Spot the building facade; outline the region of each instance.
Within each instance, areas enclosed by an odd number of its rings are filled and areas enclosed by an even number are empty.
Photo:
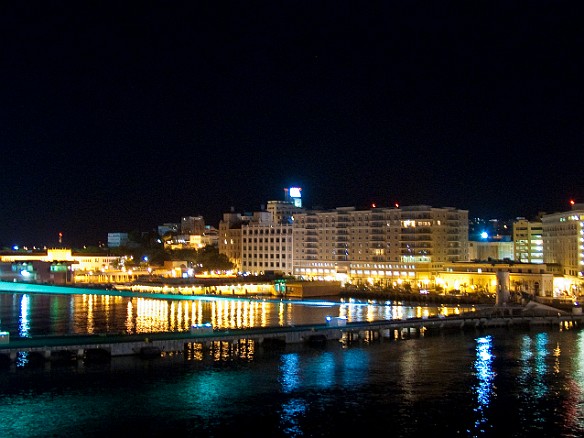
[[[238,272],[251,275],[293,275],[293,230],[294,216],[304,210],[292,203],[284,201],[269,201],[266,208],[260,211],[244,215],[232,212],[224,214],[219,226],[219,235],[218,242],[219,252],[226,255],[237,268]]]
[[[285,201],[269,201],[267,209],[245,216],[233,212],[224,214],[219,226],[219,251],[237,265],[240,272],[256,274],[281,273],[308,280],[335,280],[343,283],[368,284],[384,286],[413,283],[422,287],[430,282],[442,263],[468,259],[468,211],[451,208],[436,208],[423,205],[398,208],[375,208],[368,210],[358,210],[353,207],[341,207],[330,210],[307,210]]]
[[[289,274],[298,279],[339,281],[344,285],[366,285],[383,288],[396,287],[415,290],[434,289],[445,292],[462,293],[483,292],[492,295],[497,287],[497,272],[505,271],[510,278],[511,292],[557,299],[583,297],[584,243],[584,205],[575,205],[572,211],[541,216],[541,222],[519,218],[503,228],[513,228],[512,237],[498,231],[488,242],[470,242],[468,212],[450,207],[436,208],[425,205],[360,210],[353,207],[343,207],[327,210],[297,208],[290,202],[270,201],[267,209],[248,215],[226,213],[220,225],[219,250],[238,266],[240,272],[259,274],[270,272]]]
[[[541,221],[529,221],[524,218],[518,218],[513,224],[513,246],[514,260],[526,263],[544,263],[543,252],[543,227]]]
[[[555,264],[561,266],[564,283],[564,291],[567,295],[576,296],[581,295],[584,291],[584,204],[574,204],[571,210],[564,212],[559,212],[542,215],[543,254],[544,263]]]
[[[203,216],[186,216],[181,218],[180,233],[184,235],[200,235],[204,234],[205,228],[205,222]]]
[[[219,253],[224,254],[235,267],[237,272],[242,272],[242,225],[249,223],[252,219],[252,215],[236,213],[233,210],[228,213],[224,213],[222,219],[219,223],[218,240],[218,247]]]
[[[108,247],[111,248],[117,248],[122,247],[127,245],[129,241],[129,237],[128,233],[122,232],[111,232],[109,233],[108,234]]]
[[[502,272],[508,273],[509,281],[509,290],[519,297],[532,296],[552,297],[554,289],[554,274],[550,272],[545,264],[537,263],[519,263],[511,261],[502,261],[498,260],[489,262],[480,261],[445,263],[442,270],[437,276],[436,284],[444,291],[455,291],[465,294],[481,293],[488,294],[496,294],[498,285],[497,273]]]
[[[80,254],[75,254],[69,249],[55,248],[57,249],[49,249],[45,252],[24,254],[18,252],[0,255],[0,262],[12,269],[5,268],[5,273],[12,272],[11,280],[29,282],[62,284],[77,281],[78,276],[89,277],[114,271],[114,266],[118,264],[120,257],[116,256]]]
[[[469,241],[469,259],[478,261],[499,260],[514,260],[514,245],[512,241]]]
[[[218,230],[212,226],[206,225],[203,234],[179,234],[175,235],[170,239],[164,240],[163,244],[165,249],[174,250],[186,249],[199,250],[208,245],[218,247]]]
[[[378,285],[384,287],[406,284],[425,287],[431,281],[441,263],[468,259],[468,211],[451,208],[436,208],[424,205],[395,208],[373,208],[369,210],[358,210],[353,207],[344,207],[326,211],[308,211],[294,216],[294,276],[306,279],[334,279],[346,283]]]

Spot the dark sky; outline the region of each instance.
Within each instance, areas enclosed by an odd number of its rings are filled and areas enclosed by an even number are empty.
[[[305,207],[379,206],[427,204],[436,207],[449,206],[469,210],[470,216],[505,219],[567,209],[570,198],[584,203],[583,171],[584,33],[577,1],[354,1],[172,1],[10,1],[0,4],[0,142],[1,146],[0,245],[55,245],[60,231],[65,244],[76,246],[107,241],[107,232],[154,229],[159,223],[180,221],[180,216],[201,215],[216,227],[224,211],[257,211],[267,200],[283,199],[285,186],[301,185]]]

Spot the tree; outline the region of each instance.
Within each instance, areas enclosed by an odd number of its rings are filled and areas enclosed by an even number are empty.
[[[206,245],[206,246],[197,251],[197,264],[203,271],[228,271],[234,269],[234,265],[229,260],[227,256],[219,253],[218,248],[212,245]]]
[[[193,265],[197,263],[198,254],[196,249],[177,249],[175,250],[167,250],[168,253],[171,260],[179,261],[183,260],[188,262]]]

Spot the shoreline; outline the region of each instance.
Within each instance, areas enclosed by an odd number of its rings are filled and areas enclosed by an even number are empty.
[[[426,304],[467,305],[494,306],[496,302],[494,298],[487,297],[469,296],[440,295],[435,293],[423,294],[419,294],[404,292],[397,292],[381,291],[377,292],[365,291],[341,291],[339,297],[348,299],[352,298],[378,300],[387,300],[408,303]]]
[[[196,299],[209,300],[219,298],[271,300],[278,301],[283,299],[292,302],[311,301],[318,299],[334,298],[341,300],[363,300],[390,301],[410,306],[423,305],[470,306],[491,307],[496,306],[496,297],[468,295],[449,295],[433,293],[421,294],[403,291],[394,291],[348,290],[341,288],[337,294],[331,295],[314,296],[301,298],[283,295],[265,294],[200,294],[162,293],[127,291],[119,289],[109,288],[105,285],[90,284],[61,286],[26,283],[4,282],[0,281],[0,291],[5,292],[28,293],[55,293],[72,294],[83,293],[106,295],[130,296],[147,298],[166,299],[179,299],[183,300]],[[574,306],[573,302],[568,303],[557,300],[541,300],[535,299],[535,301],[561,310],[571,311]],[[503,305],[516,306],[522,306],[527,303],[511,300]]]
[[[497,306],[495,298],[480,296],[466,295],[462,296],[450,295],[443,295],[434,293],[422,294],[403,292],[375,291],[377,292],[365,291],[342,291],[339,296],[346,299],[384,300],[397,301],[407,305],[445,305],[449,306],[458,305],[468,306],[491,307]],[[563,311],[572,312],[575,306],[573,302],[566,302],[556,299],[544,300],[535,298],[533,301]],[[511,299],[501,307],[523,307],[531,301],[523,302]]]

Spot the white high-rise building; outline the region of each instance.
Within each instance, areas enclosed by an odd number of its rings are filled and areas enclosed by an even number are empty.
[[[468,260],[468,211],[451,208],[435,208],[424,205],[396,208],[374,208],[370,210],[357,210],[353,207],[344,207],[326,211],[308,211],[295,215],[294,228],[294,275],[303,278],[333,279],[361,283],[365,282],[385,286],[396,282],[421,283],[429,281],[442,263]]]
[[[561,267],[565,282],[564,289],[568,294],[573,295],[582,290],[584,281],[584,204],[574,204],[570,211],[542,215],[543,247],[544,264],[557,264]]]
[[[293,269],[293,228],[294,214],[304,210],[288,202],[282,201],[269,201],[265,210],[255,212],[251,215],[241,215],[233,212],[224,214],[219,226],[219,252],[226,255],[237,267],[238,271],[254,275],[277,274],[292,275]]]

